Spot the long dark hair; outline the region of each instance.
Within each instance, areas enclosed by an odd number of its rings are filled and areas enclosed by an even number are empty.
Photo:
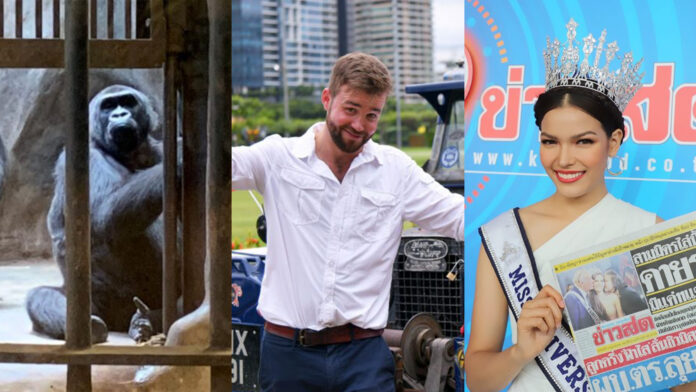
[[[620,129],[625,137],[625,129],[624,120],[622,114],[614,103],[605,95],[594,90],[582,87],[572,86],[563,86],[550,89],[539,96],[534,106],[534,112],[536,125],[540,129],[542,120],[547,113],[552,110],[566,105],[570,105],[578,108],[585,112],[600,122],[609,139],[616,129]]]

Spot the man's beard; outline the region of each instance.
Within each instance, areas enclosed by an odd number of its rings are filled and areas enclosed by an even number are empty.
[[[362,140],[356,141],[347,141],[343,139],[342,135],[342,131],[346,130],[351,132],[355,134],[361,134],[355,131],[352,127],[348,126],[339,127],[329,119],[327,117],[326,122],[327,128],[335,145],[342,151],[346,153],[354,153],[358,151],[365,143],[371,139],[371,135],[362,137]]]

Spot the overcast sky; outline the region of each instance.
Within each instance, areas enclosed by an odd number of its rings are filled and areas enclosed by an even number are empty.
[[[442,61],[464,58],[464,6],[465,0],[432,0],[434,45],[434,51],[435,71],[440,72],[444,71]]]

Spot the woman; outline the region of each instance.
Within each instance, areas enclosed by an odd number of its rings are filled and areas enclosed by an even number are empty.
[[[605,295],[605,276],[599,271],[597,271],[592,274],[593,286],[588,295],[589,304],[603,322],[617,317],[610,318],[607,305],[604,300]],[[616,298],[618,302],[618,297],[616,297]]]
[[[545,51],[547,70],[546,91],[540,95],[534,107],[535,120],[540,132],[539,156],[544,169],[556,187],[555,193],[536,204],[506,212],[481,228],[483,245],[479,254],[471,332],[465,363],[468,387],[472,390],[501,390],[511,383],[509,391],[554,391],[554,385],[561,390],[584,389],[587,379],[582,368],[566,325],[561,326],[565,302],[556,285],[552,265],[561,256],[648,226],[660,220],[656,215],[617,199],[607,192],[604,176],[608,158],[615,156],[625,135],[624,121],[621,112],[636,90],[606,95],[599,81],[593,80],[598,74],[594,68],[583,78],[584,61],[567,73],[567,60],[579,56],[566,55],[566,47],[561,58],[557,41]],[[512,316],[513,345],[502,351],[508,316],[508,302]],[[593,287],[590,279],[575,283],[580,299]],[[574,42],[575,26],[571,19],[568,32],[569,41]],[[586,61],[589,56],[587,45],[583,49]],[[557,373],[556,368],[564,370],[563,374]],[[573,80],[580,79],[580,86]]]
[[[599,296],[599,300],[606,311],[607,319],[612,320],[625,316],[620,300],[618,288],[618,284],[619,280],[618,275],[614,270],[607,270],[601,278],[603,281],[603,291]]]

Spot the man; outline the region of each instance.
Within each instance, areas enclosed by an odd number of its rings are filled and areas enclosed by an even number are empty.
[[[237,147],[232,150],[232,189],[256,189],[264,195],[268,245],[265,274],[257,309],[267,322],[261,352],[260,383],[263,391],[389,391],[394,389],[393,362],[390,352],[380,335],[387,322],[392,264],[398,249],[403,220],[410,220],[425,228],[462,240],[464,235],[464,202],[462,197],[451,193],[437,183],[400,150],[372,142],[381,113],[392,86],[388,70],[377,58],[361,53],[352,53],[340,58],[334,66],[328,88],[323,90],[321,100],[327,113],[325,122],[315,124],[301,137],[283,139],[276,134],[250,147]]]
[[[624,279],[617,277],[616,287],[617,289],[621,307],[625,315],[629,315],[646,309],[648,307],[646,302],[639,292],[632,287],[628,285],[624,282],[632,280],[637,283],[637,279],[634,273],[627,269],[624,273]]]
[[[588,293],[593,287],[593,272],[586,269],[580,269],[575,272],[573,279],[574,287],[564,295],[564,300],[571,322],[573,329],[577,331],[594,325],[600,323],[600,318],[594,311],[589,304]]]

